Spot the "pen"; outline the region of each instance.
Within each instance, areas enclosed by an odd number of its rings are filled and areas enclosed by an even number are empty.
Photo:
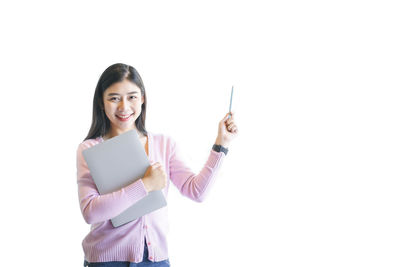
[[[230,118],[231,116],[231,112],[232,102],[232,98],[233,94],[234,86],[232,86],[231,93],[230,102],[229,111],[230,115],[227,117]]]

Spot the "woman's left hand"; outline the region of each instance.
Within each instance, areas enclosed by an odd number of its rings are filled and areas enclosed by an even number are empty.
[[[234,121],[234,114],[232,111],[231,113],[227,113],[225,116],[219,123],[218,135],[216,139],[215,144],[220,145],[226,148],[227,148],[232,140],[236,137],[238,133],[238,129]],[[231,115],[230,119],[229,115]]]

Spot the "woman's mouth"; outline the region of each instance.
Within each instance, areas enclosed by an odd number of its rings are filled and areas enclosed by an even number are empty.
[[[127,115],[116,115],[117,119],[123,122],[128,121],[131,117],[133,114],[134,113]]]

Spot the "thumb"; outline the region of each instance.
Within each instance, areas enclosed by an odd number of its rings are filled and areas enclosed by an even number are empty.
[[[231,114],[228,112],[222,120],[222,122],[226,122],[230,117]]]

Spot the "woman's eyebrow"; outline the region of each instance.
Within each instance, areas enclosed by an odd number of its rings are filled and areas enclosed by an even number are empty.
[[[114,95],[118,96],[121,94],[115,93],[109,93],[108,96],[114,96]],[[129,94],[137,94],[138,92],[137,91],[133,91],[133,92],[126,93]]]

